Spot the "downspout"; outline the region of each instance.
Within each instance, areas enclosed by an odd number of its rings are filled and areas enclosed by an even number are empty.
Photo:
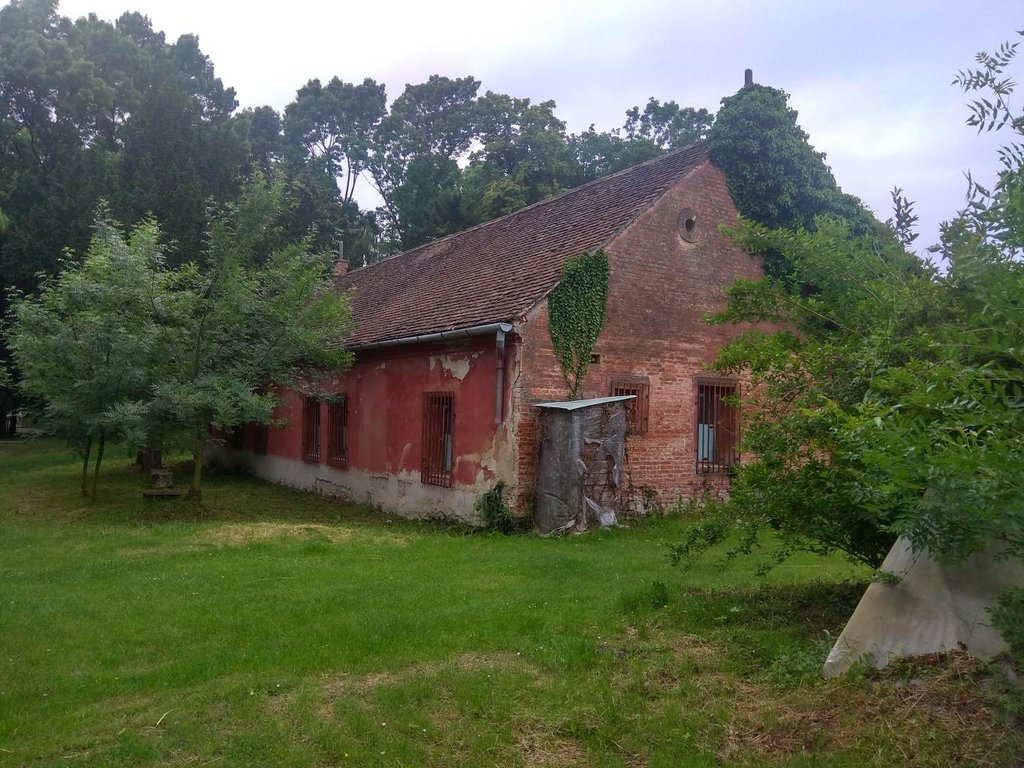
[[[505,366],[504,362],[505,350],[505,331],[504,327],[499,327],[496,333],[496,350],[497,354],[496,375],[495,408],[495,424],[498,425],[502,423],[503,417],[503,403],[504,399],[503,394]]]

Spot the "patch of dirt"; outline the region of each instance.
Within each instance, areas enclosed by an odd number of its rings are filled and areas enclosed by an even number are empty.
[[[548,766],[552,768],[565,768],[573,766],[586,766],[590,765],[589,755],[580,745],[575,742],[538,732],[528,732],[517,735],[516,746],[525,766],[532,768],[539,766]]]
[[[344,676],[325,677],[322,682],[324,693],[320,709],[321,716],[327,719],[332,717],[334,705],[338,700],[352,695],[363,696],[379,688],[398,685],[422,676],[435,676],[448,671],[471,672],[490,670],[502,671],[514,669],[528,669],[536,675],[537,670],[519,655],[511,652],[464,653],[452,660],[417,663],[396,671],[375,672],[357,676]]]
[[[258,523],[232,523],[202,530],[196,536],[201,540],[228,546],[241,546],[254,542],[265,541],[277,538],[298,538],[306,540],[325,539],[337,544],[349,540],[352,536],[351,529],[317,524],[304,524],[260,522]]]
[[[722,738],[717,757],[723,761],[784,760],[809,751],[852,750],[871,741],[874,735],[882,736],[898,754],[901,766],[929,766],[936,757],[936,750],[957,765],[1012,765],[1013,743],[1024,749],[1024,737],[1001,717],[997,706],[985,690],[983,664],[959,652],[913,660],[914,677],[905,678],[905,671],[889,670],[873,674],[865,681],[836,680],[810,688],[782,692],[770,686],[735,680],[731,700],[733,715]]]
[[[294,538],[309,541],[327,541],[333,544],[345,543],[349,541],[376,542],[394,545],[403,545],[408,543],[409,539],[396,533],[368,531],[352,527],[310,523],[257,522],[259,523],[229,523],[200,531],[196,536],[199,540],[223,546],[243,546],[250,543],[270,540],[278,538]]]

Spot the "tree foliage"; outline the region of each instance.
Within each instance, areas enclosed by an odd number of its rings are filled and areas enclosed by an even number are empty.
[[[58,275],[44,281],[36,297],[13,296],[12,314],[17,322],[7,337],[21,374],[19,386],[23,394],[41,408],[42,423],[53,432],[66,438],[83,460],[82,493],[88,495],[87,470],[93,445],[98,446],[92,494],[107,438],[124,438],[118,412],[125,404],[145,397],[152,382],[152,365],[157,345],[157,330],[151,314],[166,293],[169,283],[156,225],[152,221],[143,222],[126,238],[106,215],[99,216],[89,248],[80,264],[67,256]]]
[[[736,284],[729,292],[727,309],[716,322],[761,322],[763,330],[747,331],[722,351],[716,367],[751,377],[746,395],[743,446],[751,460],[738,469],[728,502],[710,505],[710,514],[675,551],[685,559],[740,529],[739,551],[764,544],[782,559],[795,549],[838,551],[877,567],[896,536],[902,535],[943,562],[960,563],[970,554],[993,546],[1007,556],[1024,558],[1024,357],[1020,343],[1024,317],[1024,265],[1019,258],[1024,236],[1021,158],[1011,149],[1003,153],[1004,169],[991,191],[972,184],[968,207],[944,227],[941,251],[946,270],[933,269],[905,251],[914,214],[898,189],[892,237],[856,234],[847,223],[818,217],[814,231],[773,229],[747,222],[740,230],[738,240],[756,251],[774,250],[790,265],[785,275]],[[972,123],[988,129],[1008,126],[1019,135],[1024,125],[1001,98],[981,97],[975,104]],[[982,71],[962,74],[957,80],[967,90],[1009,89],[997,74],[1013,60],[1007,47],[999,57],[979,56]]]
[[[733,198],[742,216],[771,228],[776,227],[814,229],[817,216],[825,215],[846,219],[858,235],[879,231],[877,222],[856,198],[841,191],[825,161],[825,154],[815,151],[808,141],[808,136],[797,123],[798,113],[788,106],[789,95],[781,90],[753,83],[724,99],[708,136],[712,159],[725,175]],[[766,256],[766,269],[773,274],[782,274],[788,266],[773,253]]]
[[[284,243],[279,224],[284,208],[283,183],[269,184],[258,176],[244,191],[238,203],[227,206],[213,216],[202,258],[175,268],[167,266],[157,224],[145,221],[125,236],[108,218],[100,217],[89,251],[80,264],[70,259],[58,277],[45,283],[38,297],[16,297],[8,340],[21,373],[20,390],[40,404],[44,423],[76,445],[87,461],[91,444],[113,436],[135,448],[178,443],[191,449],[194,457],[193,498],[200,500],[203,459],[214,429],[229,430],[250,422],[268,423],[277,400],[275,385],[314,387],[322,370],[345,368],[351,357],[340,345],[348,327],[348,304],[331,289],[325,259],[310,255],[304,243]]]
[[[652,96],[642,111],[636,106],[626,111],[627,118],[623,127],[629,141],[647,141],[661,149],[682,149],[706,138],[715,118],[707,109],[696,109],[689,107],[680,107],[675,101],[668,101],[663,104]]]

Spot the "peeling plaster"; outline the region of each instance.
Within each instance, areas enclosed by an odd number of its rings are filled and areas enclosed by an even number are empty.
[[[464,380],[468,374],[471,366],[471,360],[465,357],[457,358],[448,355],[430,356],[430,367],[432,371],[436,364],[440,364],[443,369],[448,372],[451,376],[460,381]]]

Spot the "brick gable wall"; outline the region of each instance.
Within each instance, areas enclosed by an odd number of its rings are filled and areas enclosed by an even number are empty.
[[[720,170],[706,162],[675,186],[607,246],[611,271],[606,323],[594,350],[601,362],[591,366],[585,380],[583,397],[607,396],[612,378],[645,376],[650,386],[649,432],[627,439],[629,476],[638,498],[649,488],[663,504],[691,495],[704,484],[725,487],[725,476],[696,473],[696,379],[714,359],[718,349],[740,330],[730,326],[708,326],[703,317],[724,308],[723,289],[739,277],[758,279],[762,274],[760,263],[717,231],[720,224],[734,223],[737,213]],[[546,300],[516,327],[521,337],[520,365],[514,385],[518,427],[517,498],[521,511],[527,509],[535,482],[537,402],[565,399],[565,386],[551,347]],[[692,242],[687,242],[680,232],[680,213],[693,212],[697,223]]]

